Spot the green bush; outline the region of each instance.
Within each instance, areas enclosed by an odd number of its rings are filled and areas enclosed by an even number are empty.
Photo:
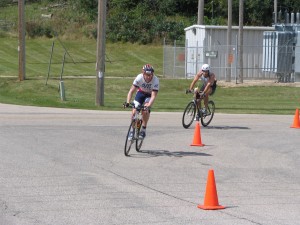
[[[197,13],[198,1],[191,0],[107,0],[107,11],[106,26],[107,33],[106,40],[114,42],[126,42],[147,44],[148,43],[160,41],[164,38],[169,41],[179,41],[184,40],[184,28],[197,23]],[[96,38],[97,33],[95,29],[97,25],[98,9],[98,0],[26,0],[26,11],[25,15],[28,22],[28,33],[31,37],[46,36],[50,37],[53,29],[59,36],[69,37],[74,39],[83,35],[90,38]],[[272,7],[271,0],[262,1],[256,0],[251,1],[245,1],[244,8],[244,25],[270,26],[272,22]],[[204,24],[209,25],[227,25],[227,0],[219,0],[205,4],[204,11]],[[13,32],[17,32],[17,28],[18,20],[17,11],[18,3],[12,4],[13,0],[0,0],[1,13],[0,14],[0,20],[9,20],[11,25],[0,28],[2,31]],[[299,10],[299,0],[283,0],[280,4],[285,9],[290,12]],[[233,1],[233,25],[237,25],[239,20],[238,16],[239,5],[239,1]],[[42,13],[52,13],[54,16],[48,22],[39,19]],[[30,21],[40,21],[35,23]]]
[[[53,31],[51,27],[47,25],[45,25],[41,23],[32,21],[28,21],[26,24],[26,31],[27,35],[31,38],[38,37],[46,36],[44,37],[52,38],[53,36]]]
[[[10,4],[11,4],[12,1],[10,0],[0,0],[0,7],[5,7]]]
[[[134,11],[130,11],[124,12],[122,14],[112,9],[107,20],[107,39],[114,42],[119,42],[117,41],[134,43],[137,42],[143,44],[151,43],[155,40],[161,40],[161,38],[165,38],[171,40],[179,40],[184,38],[184,29],[187,25],[183,21],[179,21],[168,19],[162,15],[151,15],[143,16],[146,14],[145,9],[137,7]]]
[[[98,8],[98,1],[96,0],[73,0],[72,4],[73,4],[76,9],[80,12],[86,14],[90,21],[94,21],[97,20]]]
[[[7,33],[3,31],[0,30],[0,38],[2,38],[7,37]]]

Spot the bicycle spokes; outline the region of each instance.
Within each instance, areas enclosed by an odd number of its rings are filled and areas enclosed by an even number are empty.
[[[143,141],[142,139],[139,139],[139,134],[142,124],[142,120],[138,119],[136,120],[134,119],[131,123],[128,130],[125,143],[124,152],[126,156],[129,156],[129,153],[133,144],[135,143],[135,147],[138,152],[140,151]],[[133,135],[130,137],[131,133]]]
[[[196,110],[196,106],[194,102],[192,100],[186,107],[184,111],[184,113],[182,119],[182,124],[184,128],[188,128],[192,123],[195,117]]]
[[[132,121],[129,127],[126,137],[124,151],[124,153],[127,157],[129,154],[129,150],[130,152],[131,147],[135,140],[135,134],[134,121]]]
[[[206,113],[202,114],[201,118],[201,122],[203,126],[208,126],[210,122],[211,122],[214,115],[215,107],[215,105],[213,101],[209,101],[208,104],[208,106],[206,110]]]

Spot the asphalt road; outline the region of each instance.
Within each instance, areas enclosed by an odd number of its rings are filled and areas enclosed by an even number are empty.
[[[184,129],[181,124],[182,113],[152,113],[141,154],[133,150],[130,157],[125,157],[123,151],[126,133],[128,128],[130,115],[130,111],[113,112],[30,107],[0,104],[0,225],[19,225],[108,224],[191,225],[195,224],[232,225],[295,225],[300,224],[300,129],[289,128],[293,124],[294,115],[283,116],[279,115],[242,115],[216,114],[210,126],[206,128],[201,127],[201,140],[205,147],[190,146],[194,139],[195,124],[189,129]],[[227,208],[220,210],[204,210],[197,208],[199,204],[203,205],[206,194],[206,187],[209,169],[214,171],[218,203]]]

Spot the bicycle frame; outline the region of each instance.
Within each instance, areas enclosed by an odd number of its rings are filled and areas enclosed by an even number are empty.
[[[208,101],[208,106],[207,104],[206,112],[202,112],[201,107],[201,102],[203,98],[198,99],[197,100],[196,95],[194,95],[194,99],[189,102],[185,109],[183,114],[182,121],[183,127],[187,129],[193,122],[196,116],[196,120],[199,121],[199,119],[201,120],[201,124],[204,126],[208,126],[208,125],[211,121],[213,117],[215,109],[215,105],[213,101],[211,100]],[[189,93],[193,93],[195,92],[187,91],[186,90],[186,94]]]
[[[144,106],[135,107],[135,106],[133,103],[129,104],[133,107],[132,108],[136,110],[132,116],[131,121],[127,134],[125,144],[124,152],[126,156],[129,156],[129,152],[133,143],[134,144],[135,141],[135,147],[137,152],[139,152],[141,148],[143,141],[143,139],[139,139],[139,135],[142,124],[142,114],[145,109]],[[129,136],[132,131],[133,136],[129,141]]]
[[[137,139],[138,139],[140,129],[142,125],[142,113],[143,109],[141,108],[134,108],[136,109],[134,114],[132,118],[132,120],[134,128],[135,133],[134,134],[134,138]]]

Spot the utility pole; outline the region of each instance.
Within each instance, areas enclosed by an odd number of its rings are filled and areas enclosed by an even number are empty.
[[[105,62],[105,49],[106,23],[106,1],[108,0],[98,0],[98,20],[97,41],[97,52],[96,73],[96,105],[99,106],[104,106],[104,82]]]
[[[204,0],[198,0],[198,17],[197,24],[199,25],[203,25],[204,23]]]
[[[19,41],[18,46],[19,64],[19,80],[21,81],[25,80],[26,76],[25,75],[25,14],[24,10],[25,0],[18,0],[18,27]]]
[[[277,22],[277,0],[274,0],[274,23],[276,26]]]
[[[242,83],[243,83],[243,26],[244,8],[244,0],[239,0],[239,22],[238,45],[238,58],[239,78],[239,82]]]
[[[233,61],[233,56],[231,47],[232,31],[232,0],[228,0],[228,21],[227,38],[227,51],[228,57],[227,61],[226,78],[226,82],[230,82],[231,80],[231,65]]]

